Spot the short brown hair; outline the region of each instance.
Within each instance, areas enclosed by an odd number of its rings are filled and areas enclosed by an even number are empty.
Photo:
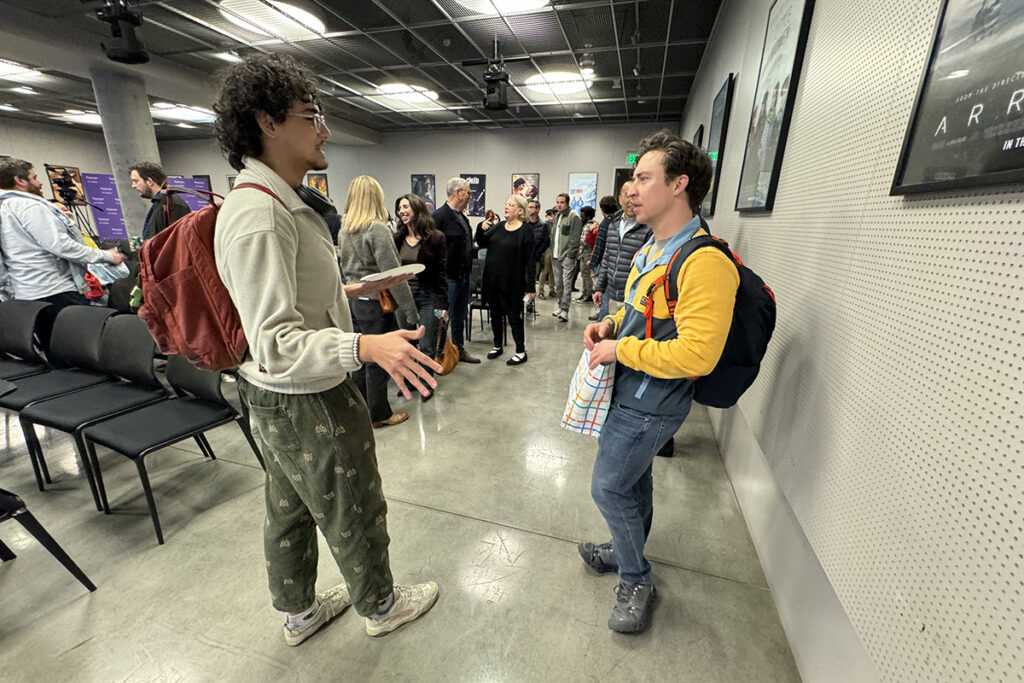
[[[709,191],[712,178],[711,162],[707,154],[689,142],[667,129],[663,129],[644,138],[639,147],[638,158],[651,151],[662,151],[664,155],[662,162],[664,169],[666,181],[670,182],[681,175],[686,175],[689,179],[686,191],[690,207],[694,213],[698,212],[704,198]]]
[[[8,158],[0,162],[0,189],[6,189],[8,190],[16,188],[15,179],[20,178],[26,181],[33,168],[31,163],[20,159]]]
[[[139,162],[130,167],[130,171],[135,171],[144,180],[151,180],[157,185],[162,187],[166,181],[167,175],[163,170],[161,166],[155,163],[149,162]]]

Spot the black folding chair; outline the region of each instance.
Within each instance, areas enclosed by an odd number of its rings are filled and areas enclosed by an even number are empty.
[[[179,356],[169,356],[167,364],[167,378],[178,398],[148,406],[85,428],[82,433],[100,493],[105,506],[107,498],[95,447],[96,443],[105,446],[134,461],[138,470],[159,544],[164,542],[158,515],[144,460],[151,453],[189,438],[195,438],[204,456],[215,460],[215,455],[204,435],[206,431],[230,422],[238,424],[262,467],[263,461],[244,417],[238,414],[221,394],[221,373],[197,369]]]
[[[27,509],[23,501],[16,495],[0,488],[0,523],[12,519],[18,522],[35,538],[77,579],[90,591],[95,591],[96,587],[85,574]],[[13,560],[17,556],[0,540],[0,560],[5,561]]]
[[[49,368],[35,343],[35,329],[41,312],[50,305],[45,302],[21,300],[0,302],[0,379],[13,380],[46,372]]]
[[[100,384],[63,396],[34,403],[20,412],[19,419],[24,433],[32,437],[28,439],[30,456],[37,462],[36,471],[48,472],[41,447],[35,433],[36,424],[72,434],[88,478],[93,478],[92,471],[81,433],[85,427],[140,407],[168,399],[169,395],[156,377],[153,362],[156,346],[144,322],[134,315],[117,315],[109,319],[101,335],[100,369],[121,381]],[[107,510],[107,502],[101,498],[99,509]]]
[[[48,359],[51,371],[14,380],[15,390],[0,396],[0,408],[19,413],[34,403],[68,394],[114,380],[101,369],[99,360],[102,331],[108,319],[115,313],[112,309],[92,306],[68,306],[57,315],[52,332]],[[43,482],[52,483],[48,470],[42,469],[33,454],[40,450],[34,431],[26,431],[25,436],[39,489],[44,491]],[[101,509],[100,502],[87,461],[83,463],[97,508]]]

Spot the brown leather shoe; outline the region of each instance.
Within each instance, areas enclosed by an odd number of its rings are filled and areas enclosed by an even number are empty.
[[[468,353],[464,348],[459,351],[459,362],[464,363],[474,364],[478,364],[482,361],[479,358],[475,357]]]
[[[390,417],[382,421],[374,422],[373,425],[374,428],[381,428],[401,424],[409,419],[409,413],[393,413]]]

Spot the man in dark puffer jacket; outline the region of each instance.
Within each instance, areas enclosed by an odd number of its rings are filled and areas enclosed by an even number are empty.
[[[627,280],[634,255],[648,240],[653,232],[648,226],[637,223],[633,210],[632,203],[627,195],[629,189],[632,185],[632,181],[628,181],[622,185],[619,199],[622,209],[612,216],[607,232],[602,259],[594,285],[595,291],[593,297],[595,305],[603,308],[603,301],[607,298],[609,302],[608,312],[613,314],[623,305]]]

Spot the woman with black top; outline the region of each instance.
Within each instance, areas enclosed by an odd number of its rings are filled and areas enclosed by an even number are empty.
[[[533,252],[533,230],[524,227],[524,218],[528,212],[528,204],[525,198],[513,195],[509,197],[504,208],[505,220],[492,225],[486,221],[477,229],[475,239],[479,247],[487,248],[482,285],[483,294],[490,307],[494,347],[487,355],[487,359],[494,359],[503,353],[504,319],[508,320],[516,347],[515,355],[507,361],[507,365],[515,366],[527,362],[523,319],[524,297],[532,301],[536,293],[529,265]]]
[[[419,315],[419,324],[425,328],[425,333],[419,340],[418,349],[433,359],[444,347],[444,340],[441,340],[439,349],[437,336],[439,321],[447,318],[448,301],[446,243],[444,234],[436,228],[435,223],[422,199],[415,194],[410,193],[399,198],[395,205],[395,213],[398,219],[395,241],[402,265],[417,263],[423,264],[426,268],[409,283]],[[424,403],[433,396],[433,389],[430,394],[421,398]]]

